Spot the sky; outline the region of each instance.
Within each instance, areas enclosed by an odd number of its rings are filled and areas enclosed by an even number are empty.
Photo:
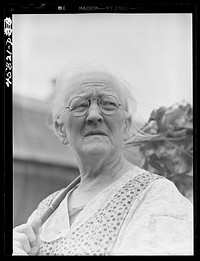
[[[91,13],[89,14],[17,14],[13,15],[13,47],[14,52],[13,59],[13,93],[18,95],[43,101],[47,100],[52,91],[53,85],[53,81],[66,65],[88,62],[99,62],[109,66],[114,70],[119,72],[129,83],[137,101],[138,106],[137,113],[138,120],[145,121],[149,118],[151,111],[162,106],[168,107],[183,100],[192,104],[193,97],[192,88],[192,14],[117,14]]]

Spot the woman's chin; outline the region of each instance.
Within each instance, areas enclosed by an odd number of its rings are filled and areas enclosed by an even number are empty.
[[[96,157],[108,155],[111,151],[111,145],[107,143],[93,142],[95,143],[90,143],[86,144],[82,147],[82,151],[85,152],[83,153],[90,157]]]

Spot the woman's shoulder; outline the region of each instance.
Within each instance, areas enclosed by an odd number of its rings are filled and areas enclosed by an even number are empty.
[[[140,167],[133,165],[132,166],[132,167],[128,173],[127,173],[130,179],[131,179],[135,182],[144,183],[148,183],[150,184],[156,180],[165,179],[167,179],[166,178],[158,174],[147,171],[144,169]]]
[[[165,177],[157,173],[154,173],[146,170],[140,167],[136,166],[133,165],[133,166],[129,172],[127,173],[132,180],[139,182],[145,182],[150,184],[153,186],[157,186],[159,187],[160,185],[170,187],[168,188],[174,189],[175,187],[174,183]]]
[[[186,204],[192,204],[185,196],[181,194],[181,193],[173,182],[167,178],[155,173],[150,172],[143,169],[139,167],[135,167],[129,175],[133,177],[131,178],[135,181],[146,184],[146,188],[143,193],[147,198],[156,199],[157,197],[160,201],[164,200],[170,202],[176,201],[183,202]]]

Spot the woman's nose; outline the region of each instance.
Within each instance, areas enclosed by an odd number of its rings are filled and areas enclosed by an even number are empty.
[[[95,104],[91,104],[89,108],[87,113],[86,122],[89,124],[94,123],[98,123],[103,121],[103,119],[102,114],[98,105],[97,104],[96,102]]]

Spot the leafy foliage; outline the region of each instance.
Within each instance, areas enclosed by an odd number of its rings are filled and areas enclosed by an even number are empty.
[[[152,112],[148,121],[142,128],[141,131],[148,135],[136,135],[132,140],[127,142],[126,146],[138,145],[143,158],[143,168],[147,170],[161,175],[174,182],[182,194],[192,200],[191,197],[193,174],[193,111],[190,104],[183,102],[175,104],[168,108],[162,107]]]

